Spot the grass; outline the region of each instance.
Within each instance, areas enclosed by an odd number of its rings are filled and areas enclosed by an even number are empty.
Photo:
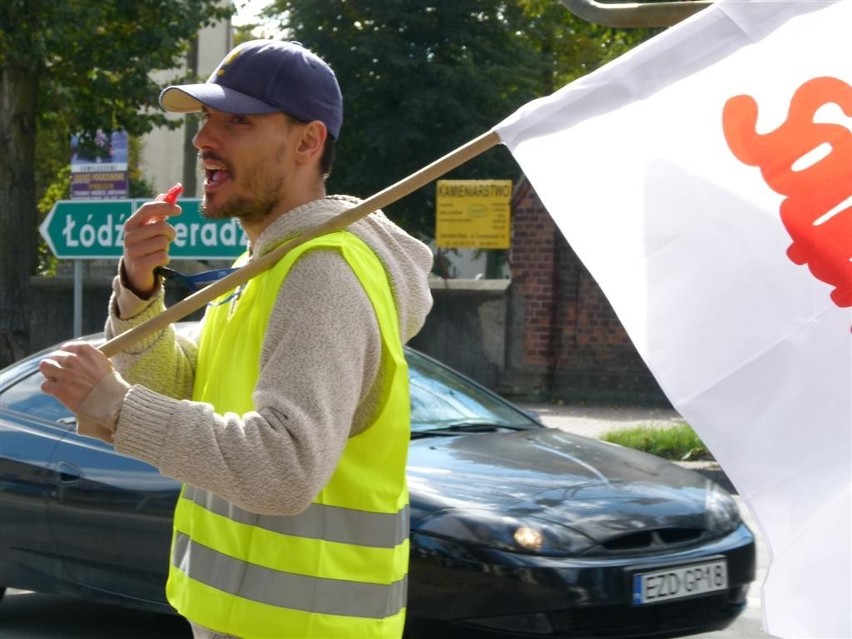
[[[684,461],[713,460],[713,458],[706,446],[688,424],[682,423],[671,426],[660,427],[654,426],[640,426],[613,430],[601,436],[602,440],[649,453],[669,460]]]

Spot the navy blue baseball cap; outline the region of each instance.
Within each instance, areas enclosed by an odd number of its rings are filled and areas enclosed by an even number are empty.
[[[183,113],[200,111],[205,106],[228,113],[248,115],[282,112],[304,122],[318,120],[324,123],[329,133],[334,139],[338,139],[343,117],[342,96],[335,74],[322,59],[298,43],[272,40],[253,40],[235,47],[216,68],[206,83],[175,86],[168,86],[159,96],[160,105],[167,111]]]

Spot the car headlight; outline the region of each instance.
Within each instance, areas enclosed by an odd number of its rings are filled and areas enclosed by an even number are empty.
[[[715,533],[726,533],[736,528],[742,521],[738,507],[734,499],[729,493],[716,483],[709,482],[706,490],[705,507],[705,521],[706,529]]]
[[[543,555],[561,555],[577,553],[594,545],[593,541],[586,536],[566,526],[558,525],[531,517],[514,517],[483,510],[467,510],[463,512],[454,510],[438,511],[418,526],[418,532],[431,535],[454,539],[465,542],[514,552]]]

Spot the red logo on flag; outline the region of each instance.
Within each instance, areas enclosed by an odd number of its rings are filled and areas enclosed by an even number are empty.
[[[793,241],[787,251],[788,258],[798,265],[806,265],[816,278],[834,287],[830,297],[838,307],[852,307],[852,131],[840,124],[813,121],[816,111],[827,104],[837,104],[848,117],[852,117],[852,86],[834,77],[819,77],[804,83],[795,93],[791,101],[786,121],[774,131],[763,134],[756,133],[758,105],[750,95],[739,95],[728,100],[723,111],[723,128],[728,145],[736,158],[747,165],[759,167],[764,180],[771,189],[786,197],[780,208],[781,219]]]

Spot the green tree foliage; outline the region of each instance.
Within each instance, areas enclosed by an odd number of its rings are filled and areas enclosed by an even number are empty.
[[[266,13],[279,16],[281,29],[325,58],[336,71],[344,95],[345,115],[336,168],[329,181],[330,190],[368,197],[490,129],[527,101],[546,95],[569,80],[591,71],[649,35],[646,31],[618,31],[588,24],[572,15],[554,0],[432,0],[428,3],[405,0],[276,0]],[[434,232],[434,185],[430,185],[392,205],[386,212],[410,229],[430,237]],[[518,180],[519,170],[508,152],[499,146],[446,176],[454,179],[497,178]]]
[[[611,61],[659,31],[647,29],[615,29],[587,22],[568,12],[560,2],[552,0],[517,0],[523,9],[523,23],[516,27],[536,51],[542,64],[541,95],[546,95]]]
[[[76,131],[90,145],[97,130],[111,131],[121,127],[134,137],[168,122],[155,104],[160,90],[150,75],[153,71],[179,68],[190,42],[200,28],[230,14],[230,5],[216,0],[64,0],[4,0],[0,5],[0,144],[0,280],[0,367],[22,356],[28,348],[30,309],[29,278],[37,269],[37,200],[46,192],[68,160],[69,150],[62,148]]]

